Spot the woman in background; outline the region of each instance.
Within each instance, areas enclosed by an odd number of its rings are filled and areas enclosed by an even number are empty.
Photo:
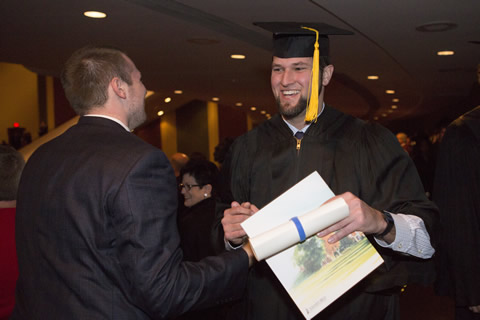
[[[208,256],[214,255],[223,250],[220,246],[223,241],[223,230],[219,230],[214,228],[215,211],[218,193],[218,187],[219,171],[216,165],[209,161],[201,159],[190,160],[181,170],[180,175],[183,181],[179,186],[184,197],[184,204],[186,208],[178,218],[178,225],[181,241],[180,245],[184,254],[184,260],[193,262],[198,261]],[[193,311],[185,314],[178,318],[178,320],[188,320],[192,319],[199,320],[215,320],[224,319],[224,307],[220,306],[203,310]]]
[[[206,160],[191,160],[181,170],[182,183],[180,184],[181,192],[184,197],[184,204],[186,209],[178,219],[178,223],[181,240],[181,246],[184,253],[184,260],[191,261],[198,261],[207,256],[214,255],[223,249],[219,248],[219,244],[223,243],[223,233],[214,231],[213,225],[214,221],[219,174],[219,170],[215,164]]]

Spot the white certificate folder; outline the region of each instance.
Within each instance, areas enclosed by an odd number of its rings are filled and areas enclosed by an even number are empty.
[[[336,243],[330,244],[326,241],[329,236],[318,238],[315,234],[349,215],[348,205],[340,198],[324,204],[328,199],[334,197],[333,193],[316,171],[305,178],[242,223],[256,257],[260,261],[264,258],[307,320],[316,315],[376,268],[384,261],[362,232],[355,232]]]

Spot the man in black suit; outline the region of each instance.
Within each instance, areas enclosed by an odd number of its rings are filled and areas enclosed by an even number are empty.
[[[115,49],[88,47],[76,51],[66,63],[62,78],[65,93],[72,106],[81,117],[78,123],[62,135],[39,148],[30,158],[23,173],[19,189],[16,226],[16,236],[20,275],[17,284],[15,309],[12,319],[161,319],[180,314],[192,308],[204,307],[233,299],[244,287],[251,253],[248,249],[205,259],[197,263],[183,262],[176,222],[177,201],[175,175],[164,153],[133,135],[130,131],[145,121],[144,99],[146,92],[139,72],[132,61],[123,53]]]

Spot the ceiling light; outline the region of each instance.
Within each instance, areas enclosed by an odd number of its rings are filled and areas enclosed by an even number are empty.
[[[395,110],[390,109],[386,112],[391,113],[395,112],[393,111]]]
[[[220,100],[218,97],[212,97],[212,99],[210,100],[217,102]]]
[[[238,102],[234,105],[238,107],[240,107],[244,105],[240,102]]]
[[[174,93],[175,94],[179,95],[184,93],[183,92],[182,90],[175,90]]]
[[[148,89],[145,97],[146,98],[147,98],[154,94],[156,92],[149,90]]]
[[[252,111],[256,111],[256,107],[251,107],[250,110]]]
[[[165,101],[164,99],[165,103],[167,103],[171,102],[171,99],[172,101],[171,97],[167,97],[166,99],[165,97]]]
[[[157,114],[160,118],[163,114],[164,116],[164,111],[162,110],[161,110],[157,112]]]
[[[399,99],[398,98],[394,98],[393,100],[392,98],[392,102],[397,103],[399,102]]]
[[[375,75],[374,75],[367,76],[367,79],[372,80],[378,80],[379,78],[379,76]]]
[[[438,51],[437,54],[439,56],[447,56],[454,55],[454,51],[444,50],[446,51]]]
[[[392,104],[391,109],[395,109],[393,110],[398,109],[398,106],[397,105],[393,105]]]
[[[233,58],[231,59],[242,60],[246,58],[246,56],[241,54],[233,54],[229,57]]]
[[[424,24],[417,27],[416,28],[417,31],[424,32],[441,32],[453,29],[457,27],[457,24],[452,22],[441,21],[439,22],[433,22]]]
[[[378,116],[376,116],[372,119],[377,120],[379,119]]]
[[[264,114],[266,114],[266,112],[267,111],[263,110],[259,113]]]
[[[106,18],[107,15],[105,13],[98,11],[87,11],[83,13],[86,17],[99,19],[104,18]]]
[[[385,91],[387,95],[388,94],[395,94],[395,90],[392,90],[390,89]]]
[[[384,113],[380,116],[385,117],[387,117],[387,115],[388,114]]]

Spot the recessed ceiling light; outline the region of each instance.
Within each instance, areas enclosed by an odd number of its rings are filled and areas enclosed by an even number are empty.
[[[266,112],[267,111],[263,110],[259,112],[262,114],[266,114]]]
[[[177,95],[183,94],[183,91],[181,90],[176,90],[175,89],[174,94],[179,94]]]
[[[162,110],[161,110],[157,112],[157,114],[160,118],[163,114],[164,116],[164,111]]]
[[[384,113],[380,116],[385,117],[387,117],[387,115],[388,114]]]
[[[107,15],[105,13],[98,11],[87,11],[83,13],[86,17],[99,19],[104,18],[106,18]]]
[[[244,105],[240,102],[238,102],[234,105],[238,107],[240,107]]]
[[[395,90],[392,90],[390,89],[385,91],[387,95],[388,94],[395,94]]]
[[[233,54],[229,57],[233,58],[231,59],[242,60],[246,58],[246,56],[241,54]]]
[[[377,120],[379,119],[378,116],[376,116],[372,119]]]
[[[447,56],[454,55],[454,51],[446,50],[444,51],[438,51],[437,54],[439,56]]]
[[[393,105],[392,104],[391,109],[395,109],[393,110],[398,109],[398,106],[397,105]]]
[[[386,112],[391,113],[395,112],[393,111],[395,110],[390,109]]]
[[[164,103],[167,103],[171,102],[172,98],[170,97],[166,97],[164,101],[166,102]]]
[[[218,102],[220,99],[217,97],[212,97],[212,101]]]
[[[416,28],[417,31],[424,32],[441,32],[453,29],[457,27],[457,24],[452,22],[441,21],[439,22],[433,22],[424,24],[417,27]]]
[[[154,94],[156,92],[149,90],[148,89],[145,97],[146,98],[147,98]]]
[[[256,107],[251,107],[250,110],[252,111],[256,111]]]
[[[399,99],[398,98],[394,98],[393,100],[392,98],[392,102],[397,103],[399,102]]]
[[[379,78],[379,76],[375,75],[374,75],[367,76],[367,79],[372,80],[378,80]]]

